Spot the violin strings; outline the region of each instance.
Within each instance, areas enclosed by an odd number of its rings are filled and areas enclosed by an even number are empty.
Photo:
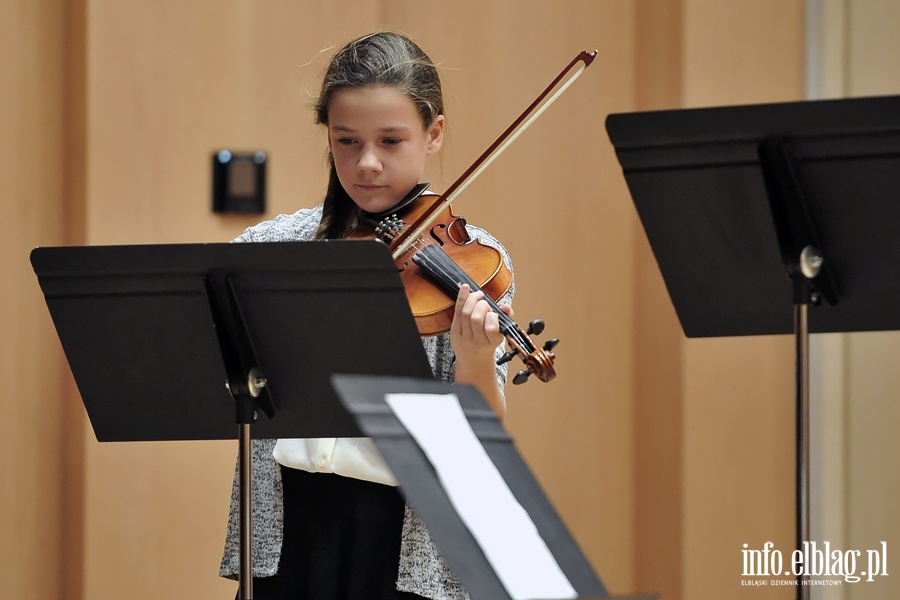
[[[442,247],[426,240],[420,235],[415,237],[408,243],[407,248],[412,248],[416,250],[412,257],[413,262],[434,279],[453,297],[458,293],[460,285],[467,283],[472,291],[483,291],[477,283],[473,280],[453,261]],[[529,339],[520,329],[513,319],[503,312],[499,306],[491,297],[484,293],[484,298],[492,309],[498,316],[501,332],[509,339],[513,340],[530,355],[535,350]]]
[[[483,291],[446,253],[440,246],[429,245],[419,251],[422,255],[422,261],[417,261],[415,256],[413,259],[421,268],[425,267],[429,273],[439,279],[446,289],[454,294],[458,292],[459,287],[464,283],[469,285],[472,291]],[[501,317],[506,317],[505,325],[513,324],[490,297],[484,297],[494,311],[498,312]]]
[[[483,291],[449,256],[440,246],[433,244],[427,244],[413,256],[413,262],[433,277],[451,293],[456,294],[460,286],[464,283],[469,285],[472,291]],[[501,309],[492,298],[485,293],[484,297],[494,312],[498,314],[501,330],[508,337],[512,337],[523,348],[527,349],[529,353],[533,351],[531,345],[513,320],[505,313]]]

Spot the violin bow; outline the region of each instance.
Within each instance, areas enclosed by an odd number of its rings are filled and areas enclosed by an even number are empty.
[[[580,52],[487,149],[447,189],[442,196],[442,200],[431,207],[413,227],[405,229],[393,242],[392,247],[394,261],[398,260],[403,254],[433,223],[441,212],[448,206],[501,154],[553,104],[581,75],[597,56],[597,50]]]

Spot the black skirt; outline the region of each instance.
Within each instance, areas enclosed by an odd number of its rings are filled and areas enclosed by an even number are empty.
[[[282,466],[281,470],[284,493],[284,536],[278,571],[275,576],[262,578],[255,577],[253,581],[253,600],[406,600],[422,597],[396,590],[401,535],[405,504],[398,488],[331,474],[311,473]]]

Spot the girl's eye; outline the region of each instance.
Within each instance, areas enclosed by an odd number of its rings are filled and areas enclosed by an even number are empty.
[[[338,144],[347,146],[351,145],[355,143],[355,140],[352,138],[338,138],[337,143],[338,141]]]
[[[395,145],[400,144],[402,140],[399,138],[386,138],[382,141],[387,145]]]

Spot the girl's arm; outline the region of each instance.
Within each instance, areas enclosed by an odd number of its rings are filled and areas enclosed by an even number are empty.
[[[494,358],[494,351],[504,340],[504,335],[500,332],[498,316],[483,299],[483,292],[471,292],[468,285],[464,284],[460,289],[457,299],[454,317],[450,332],[450,342],[456,356],[455,365],[455,382],[473,385],[477,388],[501,420],[505,417],[506,409],[505,397],[498,383]],[[500,308],[507,314],[512,316],[512,308],[507,304]]]

